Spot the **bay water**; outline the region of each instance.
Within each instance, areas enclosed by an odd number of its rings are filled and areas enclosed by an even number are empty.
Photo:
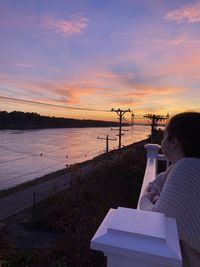
[[[2,190],[13,187],[17,185],[37,178],[49,173],[62,169],[71,164],[83,162],[105,152],[106,144],[106,140],[99,139],[96,137],[105,138],[108,134],[110,139],[117,138],[117,141],[109,141],[109,149],[112,150],[118,147],[118,128],[102,128],[71,128],[53,129],[31,130],[0,130],[0,190]],[[150,126],[133,125],[135,126],[123,127],[124,133],[121,144],[125,146],[147,138],[150,133]]]

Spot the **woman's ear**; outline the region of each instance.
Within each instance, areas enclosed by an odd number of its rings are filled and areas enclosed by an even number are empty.
[[[178,150],[181,150],[182,152],[182,145],[178,139],[177,137],[172,137],[171,140],[171,148]]]
[[[171,137],[171,140],[170,140],[173,145],[175,145],[179,142],[177,138],[175,137]]]

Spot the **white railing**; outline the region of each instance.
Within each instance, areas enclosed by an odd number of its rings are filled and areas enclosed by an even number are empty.
[[[142,186],[138,202],[138,206],[137,207],[139,210],[139,205],[140,199],[144,192],[144,191],[149,183],[150,182],[154,180],[157,174],[157,169],[158,161],[165,161],[166,163],[166,169],[169,165],[169,160],[162,154],[158,154],[158,152],[160,148],[160,146],[156,144],[147,144],[145,146],[147,153],[147,162],[144,177]]]
[[[182,260],[180,250],[176,224],[175,219],[166,217],[164,214],[136,209],[120,208],[110,210],[91,241],[91,249],[102,251],[107,258],[107,267],[155,267],[178,267],[182,266]],[[142,195],[148,183],[155,178],[157,171],[157,160],[165,160],[164,156],[158,154],[159,146],[155,144],[146,144],[147,154],[147,164],[140,196]]]
[[[139,203],[140,199],[144,192],[144,191],[149,183],[150,182],[155,179],[157,172],[157,160],[158,152],[160,148],[160,146],[156,144],[147,144],[145,146],[147,153],[147,162],[144,177],[142,186],[138,202],[138,209],[139,207]]]

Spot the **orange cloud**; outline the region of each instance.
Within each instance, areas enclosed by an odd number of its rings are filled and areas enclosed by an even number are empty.
[[[4,96],[12,96],[16,89],[19,96],[23,94],[23,99],[32,100],[32,99],[36,100],[40,100],[46,101],[49,103],[58,102],[72,104],[79,104],[81,96],[87,96],[93,94],[95,94],[96,88],[89,86],[88,87],[82,86],[77,82],[71,82],[71,83],[63,81],[57,81],[47,82],[43,81],[39,82],[31,81],[30,76],[28,82],[24,77],[16,76],[6,76],[0,75],[0,81],[1,87],[9,87],[9,92],[5,88]]]
[[[166,82],[161,84],[155,82],[157,74],[163,76],[164,78],[167,73],[165,65],[159,72],[160,66],[153,68],[152,63],[151,66],[152,72],[148,69],[148,78],[144,73],[144,77],[138,77],[133,71],[119,72],[95,72],[92,73],[93,81],[93,85],[95,85],[95,76],[99,82],[100,77],[107,77],[107,79],[103,79],[104,83],[105,81],[104,87],[105,91],[107,87],[107,89],[110,93],[114,95],[118,94],[125,97],[133,95],[136,97],[142,98],[150,94],[155,94],[170,95],[174,93],[175,91],[181,93],[188,91],[183,86],[179,86],[175,84],[172,85]],[[177,67],[175,63],[171,61],[170,66],[175,66],[171,72],[174,72],[176,67]],[[101,88],[97,88],[97,94],[101,90],[103,90],[103,88],[99,87]],[[182,61],[181,66],[183,67]],[[170,71],[169,68],[167,71]]]
[[[146,113],[151,104],[161,111],[165,109],[169,106],[174,109],[180,106],[181,101],[178,99],[174,105],[171,104],[174,103],[173,99],[177,99],[187,91],[186,89],[180,86],[158,85],[154,85],[146,83],[138,83],[127,79],[131,79],[130,75],[121,75],[121,73],[113,73],[109,71],[98,72],[92,71],[90,73],[91,81],[88,77],[85,73],[85,78],[81,76],[79,81],[72,81],[58,80],[50,82],[44,81],[39,82],[31,81],[30,76],[28,81],[22,77],[8,77],[0,77],[0,85],[1,83],[0,93],[3,85],[8,86],[11,91],[7,92],[6,91],[0,95],[11,97],[16,93],[17,97],[27,100],[42,102],[59,105],[72,105],[76,107],[86,108],[103,109],[110,110],[112,107],[131,108],[143,110],[146,109]],[[104,82],[103,77],[107,77]],[[74,112],[73,115],[75,117]]]
[[[113,95],[111,98],[109,96],[110,104],[112,104],[119,105],[125,107],[141,107],[146,103],[151,103],[155,105],[155,103],[160,103],[160,107],[165,107],[166,110],[166,104],[171,102],[171,99],[175,98],[186,91],[184,88],[178,87],[151,86],[149,85],[142,84],[138,85],[134,85],[136,86],[130,90],[130,88],[124,93],[123,91]]]
[[[68,20],[58,19],[52,18],[54,17],[46,16],[44,17],[42,22],[42,26],[45,28],[61,35],[64,37],[68,37],[73,34],[76,33],[81,33],[87,25],[89,21],[89,19],[84,17],[80,14],[76,14],[78,15],[71,15]]]
[[[200,3],[199,1],[188,5],[186,5],[180,8],[173,11],[167,13],[165,17],[166,19],[171,20],[172,20],[180,22],[184,20],[188,21],[189,23],[193,23],[200,22]]]

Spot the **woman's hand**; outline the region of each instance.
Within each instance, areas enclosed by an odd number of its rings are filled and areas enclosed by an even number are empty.
[[[154,205],[160,197],[159,195],[154,192],[150,192],[146,190],[145,190],[144,194]]]

